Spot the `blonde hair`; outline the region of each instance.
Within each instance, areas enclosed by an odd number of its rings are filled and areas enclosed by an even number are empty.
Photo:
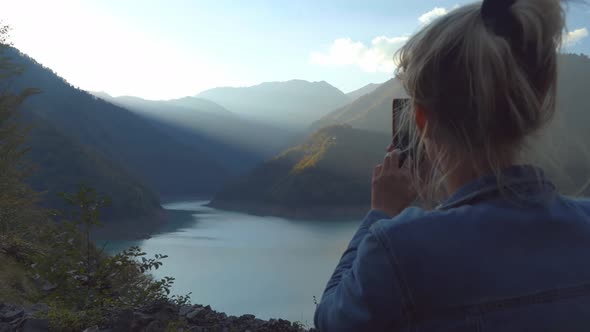
[[[559,0],[516,0],[508,9],[516,34],[509,36],[498,35],[484,20],[481,14],[482,3],[469,4],[456,9],[425,27],[411,38],[395,56],[399,64],[396,75],[401,81],[413,102],[403,110],[401,130],[409,130],[411,145],[415,147],[413,170],[422,202],[434,205],[440,197],[439,191],[449,174],[462,164],[470,162],[474,175],[481,175],[492,172],[500,178],[501,169],[518,158],[527,137],[542,128],[553,116],[556,107],[557,51],[560,45],[565,22],[565,14]],[[419,131],[415,124],[414,105],[419,105],[426,111],[429,121],[425,130]],[[424,144],[426,135],[437,146],[436,156],[427,155]],[[427,157],[430,164],[426,173],[420,162]]]

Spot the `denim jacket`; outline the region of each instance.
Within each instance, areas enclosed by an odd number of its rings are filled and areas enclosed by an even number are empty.
[[[436,209],[428,211],[413,206],[392,218],[377,210],[370,211],[349,244],[329,281],[315,314],[315,325],[322,331],[590,331],[590,201],[567,198],[557,193],[555,187],[544,178],[540,170],[531,166],[514,166],[503,171],[503,176],[510,189],[499,190],[495,176],[483,177],[464,186]]]

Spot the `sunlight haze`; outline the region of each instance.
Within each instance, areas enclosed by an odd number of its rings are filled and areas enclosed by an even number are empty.
[[[247,86],[269,81],[300,79],[311,81],[326,81],[346,93],[369,83],[382,83],[391,77],[395,66],[391,56],[418,28],[458,6],[455,0],[409,2],[405,1],[247,1],[100,1],[96,0],[74,1],[35,1],[29,0],[3,1],[3,9],[0,19],[13,27],[11,40],[15,46],[81,89],[106,92],[114,96],[131,95],[151,99],[167,99],[191,95],[219,86]],[[582,10],[570,10],[568,21],[569,34],[566,38],[567,51],[578,53],[590,51],[589,33],[590,11],[582,5]]]

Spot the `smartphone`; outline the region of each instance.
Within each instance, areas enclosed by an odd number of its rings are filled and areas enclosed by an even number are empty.
[[[408,106],[410,102],[410,98],[394,98],[392,105],[392,143],[395,148],[400,150],[401,152],[399,160],[399,167],[402,167],[405,161],[411,154],[411,149],[409,146],[410,142],[409,131],[399,130],[399,126],[401,125],[400,116],[403,109]]]

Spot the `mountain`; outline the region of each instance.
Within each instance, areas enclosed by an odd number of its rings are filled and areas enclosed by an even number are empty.
[[[344,106],[331,112],[318,121],[312,124],[312,128],[315,129],[334,124],[349,124],[355,128],[381,132],[391,134],[391,115],[392,99],[407,96],[400,82],[396,79],[390,79],[390,80],[378,86],[373,92],[364,95]]]
[[[278,215],[299,218],[340,218],[348,216],[362,216],[370,202],[370,177],[373,168],[382,158],[391,138],[387,135],[356,129],[346,125],[322,128],[307,138],[304,143],[289,149],[257,167],[248,174],[229,184],[217,194],[211,204],[215,207],[258,214]]]
[[[169,109],[170,111],[195,111],[195,113],[206,113],[221,116],[234,116],[231,112],[225,108],[211,101],[205,99],[194,97],[186,97],[168,100],[148,100],[132,96],[127,96],[113,97],[104,92],[90,92],[94,95],[105,100],[126,108],[137,109],[147,112],[158,113],[164,108]]]
[[[399,81],[393,79],[380,86],[374,91],[331,113],[312,125],[318,128],[304,143],[287,150],[275,158],[260,165],[247,175],[229,184],[217,194],[211,204],[215,207],[258,214],[313,218],[340,217],[354,214],[359,218],[369,202],[370,176],[372,168],[383,158],[385,146],[390,143],[391,105],[392,99],[406,96]],[[590,86],[587,82],[590,75],[590,58],[584,55],[568,55],[559,56],[558,109],[555,121],[545,130],[540,132],[537,143],[526,150],[527,155],[543,167],[554,182],[563,192],[590,195],[588,184],[590,177],[590,153],[588,146],[590,135],[587,125],[590,121]]]
[[[334,109],[344,105],[350,100],[343,92],[325,82],[309,82],[301,80],[293,80],[284,82],[269,82],[254,86],[237,88],[233,87],[216,88],[202,92],[197,97],[210,100],[240,115],[277,125],[295,128],[305,127]]]
[[[333,111],[312,125],[313,129],[335,124],[349,124],[355,128],[364,129],[386,133],[391,133],[391,105],[393,98],[407,97],[400,82],[395,79],[391,79],[380,86],[369,94],[363,96],[345,106]],[[559,58],[558,108],[558,114],[569,128],[574,128],[582,134],[586,133],[580,126],[585,123],[579,119],[587,119],[586,112],[590,103],[587,97],[589,92],[587,75],[590,69],[590,61],[587,55],[561,54]]]
[[[216,103],[200,98],[188,97],[172,100],[156,101],[127,96],[121,97],[112,97],[104,93],[95,93],[95,95],[115,105],[125,108],[140,116],[165,133],[186,145],[198,149],[234,174],[241,174],[290,145],[296,132],[283,128],[262,123],[244,118],[236,115]]]
[[[587,144],[590,140],[590,133],[587,129],[587,124],[590,120],[590,86],[587,82],[590,75],[590,59],[587,55],[560,54],[558,66],[558,97],[556,118],[550,125],[538,135],[539,141],[529,146],[527,154],[530,158],[543,166],[562,190],[566,192],[574,192],[590,179],[590,154]],[[356,128],[391,134],[391,105],[392,99],[406,96],[400,82],[395,79],[391,79],[369,94],[361,97],[349,104],[332,112],[311,126],[314,129],[336,124],[347,124]],[[590,194],[590,189],[585,189],[586,193]]]
[[[29,150],[26,156],[30,163],[35,169],[28,178],[28,182],[34,189],[43,193],[42,198],[46,206],[53,208],[66,208],[65,202],[57,194],[61,192],[74,193],[82,183],[109,197],[113,202],[101,212],[107,220],[118,219],[136,218],[154,216],[162,212],[158,196],[144,185],[134,176],[126,171],[118,165],[107,159],[99,152],[87,146],[82,145],[62,134],[51,125],[30,113],[28,119],[24,120],[31,128],[27,143]]]
[[[187,109],[192,110],[198,110],[210,113],[212,114],[229,116],[233,115],[230,111],[219,105],[211,101],[205,99],[193,97],[185,97],[181,98],[175,99],[165,101],[166,103]]]
[[[381,84],[379,84],[371,83],[367,85],[346,94],[351,102],[352,101],[353,101],[376,90]]]
[[[30,114],[39,121],[45,122],[80,145],[89,147],[103,156],[108,161],[117,165],[146,185],[150,189],[165,197],[198,196],[209,195],[218,189],[226,179],[228,173],[220,164],[208,158],[205,153],[181,143],[159,130],[143,118],[127,110],[104,101],[72,86],[51,71],[17,50],[12,48],[7,51],[7,55],[13,58],[13,62],[20,64],[24,69],[23,73],[11,82],[11,89],[18,91],[31,87],[39,89],[43,92],[28,99],[23,108],[25,114]],[[59,160],[59,169],[67,169],[69,160]],[[48,166],[41,164],[41,168]]]

